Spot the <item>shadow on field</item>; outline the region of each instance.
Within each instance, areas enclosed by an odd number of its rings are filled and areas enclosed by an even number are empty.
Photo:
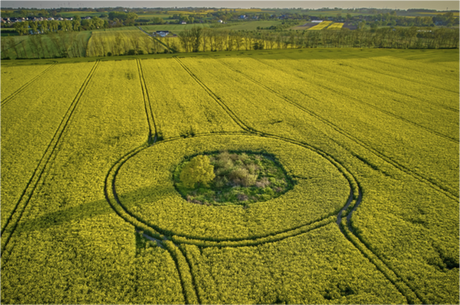
[[[43,230],[52,227],[61,225],[72,221],[76,221],[96,217],[101,215],[114,214],[116,213],[105,199],[85,203],[78,206],[58,210],[29,220],[19,225],[16,230],[17,233],[32,231]],[[171,196],[180,196],[174,188],[173,186],[163,187],[151,187],[143,188],[130,192],[119,195],[119,199],[126,209],[138,205],[144,204],[149,202],[149,198],[151,198],[150,202]]]

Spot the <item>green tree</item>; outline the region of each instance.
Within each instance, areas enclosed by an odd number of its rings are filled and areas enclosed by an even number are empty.
[[[184,167],[180,175],[180,179],[186,187],[190,188],[194,188],[195,184],[201,183],[206,187],[215,177],[214,170],[214,166],[210,164],[209,157],[204,155],[200,155],[195,157],[188,163]]]
[[[189,31],[191,32],[192,40],[192,44],[193,52],[198,52],[200,47],[201,41],[202,32],[202,28],[200,27],[195,26]]]

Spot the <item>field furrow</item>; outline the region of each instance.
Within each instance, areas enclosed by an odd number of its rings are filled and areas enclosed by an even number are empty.
[[[458,304],[459,289],[459,184],[458,50],[316,49],[294,49],[180,54],[137,55],[159,51],[149,36],[134,27],[94,31],[88,50],[92,55],[133,55],[124,59],[107,57],[95,63],[59,63],[49,66],[28,66],[11,59],[2,64],[2,95],[1,131],[2,135],[2,207],[1,302],[7,304],[86,303],[115,304],[326,304]],[[26,39],[43,42],[45,35],[26,35]],[[212,40],[213,29],[207,29],[202,36]],[[176,46],[183,34],[167,43]],[[335,35],[339,32],[324,30],[324,35]],[[29,68],[32,74],[19,79]],[[51,34],[46,39],[59,39]]]
[[[333,300],[340,303],[378,303],[407,302],[404,296],[364,257],[347,241],[343,237],[337,227],[331,224],[311,232],[276,243],[270,243],[254,247],[228,248],[210,248],[200,249],[196,246],[186,245],[184,249],[192,266],[191,270],[197,284],[198,292],[203,303],[276,303],[281,302],[289,304],[310,303],[326,303]]]
[[[380,78],[385,79],[397,79],[402,85],[411,86],[405,84],[420,85],[418,84],[424,85],[420,87],[421,93],[429,94],[432,89],[442,90],[458,94],[458,91],[455,85],[457,79],[433,75],[426,73],[401,73],[405,70],[401,68],[396,68],[392,65],[389,65],[385,63],[381,63],[375,60],[369,59],[362,59],[364,60],[354,63],[355,66],[361,69],[370,71]]]
[[[57,150],[58,145],[61,140],[66,129],[71,121],[73,115],[82,95],[91,79],[97,67],[98,62],[97,61],[85,80],[64,116],[51,140],[33,173],[14,208],[11,214],[2,228],[2,251],[6,248],[11,237],[15,231],[19,222],[20,222],[24,212],[26,209],[50,161]]]
[[[26,70],[22,67],[2,67],[1,76],[1,85],[2,89],[1,91],[2,105],[12,98],[12,94],[17,94],[40,77],[45,78],[54,77],[49,73],[52,66],[46,65],[37,65],[35,66],[28,66]]]
[[[262,84],[266,84],[281,94],[330,122],[348,134],[362,142],[379,155],[398,166],[415,173],[429,183],[433,181],[439,188],[456,195],[458,191],[456,187],[458,179],[457,167],[452,166],[451,160],[453,156],[458,155],[458,144],[433,134],[417,126],[412,126],[406,122],[358,102],[353,98],[348,98],[333,88],[322,77],[318,78],[312,73],[297,70],[278,61],[264,60],[265,68],[259,68],[259,64],[255,63],[251,70],[247,64],[244,72]],[[257,68],[259,73],[250,72]],[[418,164],[425,164],[422,169]],[[273,69],[279,70],[273,74]],[[280,82],[284,86],[279,86]]]
[[[350,63],[345,64],[342,62],[318,60],[312,60],[302,63],[301,70],[298,65],[294,66],[288,61],[282,63],[286,66],[304,72],[304,75],[296,74],[309,81],[313,70],[316,77],[314,82],[336,92],[338,92],[346,97],[373,107],[375,109],[423,128],[437,135],[450,139],[455,142],[458,142],[458,126],[457,115],[458,111],[451,108],[439,107],[440,103],[433,103],[433,99],[431,99],[422,93],[411,96],[404,92],[418,92],[424,85],[413,86],[408,90],[400,85],[400,82],[395,80],[391,82],[387,80],[381,80],[373,74],[356,68]],[[438,101],[446,102],[452,105],[457,95],[452,93],[447,93],[442,90],[435,90],[432,94],[438,96]],[[443,120],[439,120],[442,116]],[[446,98],[439,98],[442,96]]]
[[[419,214],[415,202],[423,202],[423,206],[430,206],[429,194],[433,194],[433,189],[428,186],[432,183],[422,178],[410,172],[406,173],[407,169],[388,159],[388,163],[384,159],[379,160],[366,146],[357,146],[354,137],[361,130],[371,129],[376,120],[370,120],[365,128],[356,128],[345,137],[339,129],[335,128],[321,117],[317,117],[315,112],[308,111],[323,124],[310,120],[311,125],[303,130],[310,134],[304,138],[326,150],[334,153],[345,166],[358,174],[358,181],[364,188],[364,200],[361,208],[357,209],[358,214],[363,213],[362,219],[369,219],[365,233],[358,224],[354,232],[362,238],[369,249],[392,270],[397,273],[413,291],[429,302],[438,302],[449,299],[448,295],[456,295],[457,286],[450,276],[441,269],[433,273],[427,267],[431,265],[423,258],[417,258],[418,253],[425,251],[429,253],[436,253],[438,247],[458,249],[457,233],[453,233],[458,227],[458,204],[441,193],[434,193],[439,202],[435,209],[429,209],[436,216],[435,221],[421,223],[429,229],[422,235],[437,241],[428,245],[422,242],[408,243],[400,234],[397,226],[389,225],[388,220],[384,218],[379,226],[374,227],[372,221],[380,208],[393,214],[399,224],[404,224],[407,232],[415,232],[411,228],[419,222],[410,216]],[[219,70],[223,79],[231,73],[214,62],[206,67],[189,64],[196,75],[205,82],[208,87],[228,105],[240,118],[244,117],[244,111],[239,112],[239,108],[250,106],[250,102],[240,102],[239,107],[231,103],[234,93],[243,86],[233,83],[233,90],[224,90],[222,83],[216,84],[210,74],[218,75]],[[289,86],[289,74],[283,75],[285,82],[275,76],[280,72],[270,74],[262,69],[253,67],[247,61],[238,65],[247,67],[261,77],[270,88],[259,82],[259,86],[268,92],[282,88],[290,88],[279,93],[271,92],[281,98],[296,89]],[[382,249],[373,245],[383,245],[392,242],[407,245],[402,253],[399,249],[399,260],[388,260],[391,255],[391,245]],[[431,230],[435,232],[444,225],[443,218],[447,223],[449,240],[439,240],[437,233],[431,234]],[[252,123],[260,116],[271,115],[261,106],[258,111],[243,120]],[[448,283],[435,295],[432,290],[424,289],[416,282],[424,282],[425,287],[436,287],[443,281]],[[393,239],[388,239],[374,229],[388,226],[388,234],[392,234]],[[363,120],[348,116],[348,123],[363,122]],[[280,125],[278,129],[273,129],[272,132],[281,133],[286,130],[285,126]],[[328,97],[329,92],[322,90],[323,101],[331,101]],[[447,254],[438,254],[455,266],[455,259],[445,258]],[[410,271],[411,262],[417,262],[417,271]],[[406,188],[394,188],[395,183],[406,185]],[[452,157],[445,157],[446,163],[452,165]],[[267,94],[258,89],[259,99]],[[255,129],[266,130],[260,122]],[[326,106],[318,103],[313,111]],[[360,109],[359,113],[368,115],[368,110],[364,111]],[[268,75],[275,80],[272,84],[269,80]],[[311,88],[299,85],[296,88]],[[305,107],[312,107],[312,104],[304,104]],[[295,132],[291,132],[291,137],[296,137]],[[378,150],[371,149],[379,156]],[[354,157],[345,156],[350,152]],[[396,165],[393,169],[389,163]],[[454,174],[454,178],[458,179],[458,175]],[[329,113],[333,113],[329,106]],[[299,121],[298,128],[302,128]],[[422,163],[427,164],[425,159]]]
[[[147,139],[148,127],[144,109],[142,93],[139,83],[136,61],[101,62],[80,102],[69,127],[65,132],[64,140],[59,143],[58,152],[44,174],[39,188],[32,198],[9,245],[13,249],[7,258],[2,257],[2,301],[9,303],[45,303],[49,302],[64,303],[180,303],[184,302],[179,276],[173,258],[166,250],[155,248],[135,233],[134,227],[124,221],[111,208],[104,196],[104,182],[106,174],[116,160],[134,148],[143,144]],[[22,286],[16,285],[33,277],[34,281]],[[123,81],[125,86],[116,86]]]
[[[167,138],[180,136],[185,137],[191,136],[195,134],[215,132],[232,131],[242,131],[231,119],[215,102],[176,61],[172,60],[150,60],[142,61],[142,65],[145,81],[152,107],[158,127],[160,136]]]
[[[444,86],[443,82],[447,79],[452,86],[459,78],[458,71],[459,73],[459,68],[455,61],[455,58],[451,58],[451,54],[446,53],[447,57],[440,60],[434,60],[432,61],[424,59],[425,55],[416,55],[413,57],[408,57],[403,60],[399,58],[395,58],[390,56],[382,56],[369,58],[370,60],[375,61],[381,64],[386,64],[390,71],[404,74],[410,71],[409,75],[416,78],[420,81],[424,82],[428,81],[435,86]],[[457,91],[455,85],[446,89],[450,91]],[[419,58],[422,59],[422,64],[414,64]]]
[[[64,124],[71,106],[78,95],[94,63],[85,63],[74,65],[66,65],[57,70],[53,77],[40,79],[35,81],[19,94],[15,96],[11,103],[2,110],[2,186],[1,194],[2,198],[2,232],[4,231],[9,219],[23,197],[28,198],[29,194],[27,191],[29,187],[33,188],[41,171],[51,156],[52,151]],[[60,95],[52,88],[57,82],[67,89],[62,91]],[[71,66],[75,68],[77,72],[69,70]],[[68,84],[69,80],[73,81]]]

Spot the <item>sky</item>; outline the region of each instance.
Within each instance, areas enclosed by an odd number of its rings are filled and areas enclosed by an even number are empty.
[[[118,6],[127,7],[214,7],[218,8],[222,7],[233,8],[249,8],[253,7],[258,8],[307,8],[314,9],[326,7],[332,8],[336,7],[341,8],[363,8],[363,7],[400,9],[419,8],[442,10],[459,10],[459,1],[440,1],[436,0],[426,1],[389,1],[385,0],[351,1],[340,0],[332,1],[286,1],[282,0],[274,1],[245,1],[225,0],[203,1],[185,0],[187,1],[113,1],[109,0],[97,1],[48,1],[30,0],[28,1],[1,1],[1,8],[9,7],[16,8],[22,7],[27,8],[56,8],[65,7],[69,8],[78,7],[90,7],[94,8],[103,7],[114,7]]]

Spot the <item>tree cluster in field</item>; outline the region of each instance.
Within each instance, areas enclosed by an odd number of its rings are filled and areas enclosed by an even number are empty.
[[[183,196],[190,202],[208,205],[229,205],[233,204],[246,205],[253,202],[264,201],[277,197],[291,188],[293,184],[280,166],[275,160],[273,156],[248,153],[229,153],[227,150],[219,153],[208,155],[200,155],[196,156],[176,169],[175,177],[176,181],[176,186]]]

